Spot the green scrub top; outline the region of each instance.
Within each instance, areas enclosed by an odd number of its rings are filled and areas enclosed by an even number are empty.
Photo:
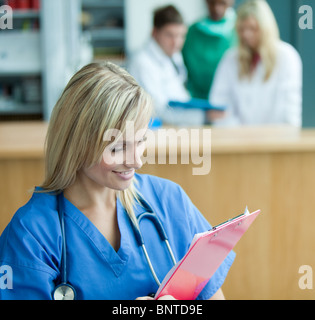
[[[208,99],[210,88],[212,83],[216,68],[225,51],[237,43],[237,37],[235,28],[236,16],[235,12],[232,8],[228,9],[224,18],[219,21],[215,21],[208,17],[205,18],[195,23],[189,28],[183,50],[183,57],[188,73],[188,79],[187,86],[193,98]]]

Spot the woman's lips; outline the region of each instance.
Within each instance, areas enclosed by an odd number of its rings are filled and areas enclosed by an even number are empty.
[[[128,180],[132,178],[134,175],[135,170],[133,169],[129,169],[131,170],[121,171],[113,171],[117,176],[124,180]]]

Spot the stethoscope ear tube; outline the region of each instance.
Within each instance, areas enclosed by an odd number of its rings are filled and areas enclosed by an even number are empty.
[[[142,205],[147,211],[141,214],[137,218],[137,226],[132,222],[133,227],[136,240],[138,244],[142,249],[149,267],[153,277],[158,286],[160,286],[160,282],[156,274],[149,256],[145,246],[143,238],[141,234],[140,227],[140,223],[143,218],[147,218],[152,221],[162,241],[164,241],[167,247],[167,249],[174,265],[176,264],[176,260],[172,250],[169,243],[167,235],[161,223],[156,214],[146,201],[140,196],[140,201]]]
[[[137,219],[138,221],[139,226],[140,224],[140,223],[143,218],[147,218],[151,220],[154,223],[155,227],[157,230],[162,241],[164,241],[168,240],[168,238],[164,229],[160,221],[157,217],[155,213],[153,211],[151,212],[146,212],[139,215]]]
[[[153,277],[158,286],[160,286],[160,282],[156,274],[150,259],[147,252],[146,248],[144,244],[142,244],[141,247],[143,251],[147,262]]]

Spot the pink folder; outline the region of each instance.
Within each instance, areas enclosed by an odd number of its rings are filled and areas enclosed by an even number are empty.
[[[168,273],[161,284],[155,296],[155,300],[164,295],[171,295],[175,298],[181,300],[195,300],[204,287],[223,261],[261,211],[260,210],[250,213],[246,209],[245,213],[219,225],[206,232],[195,235],[189,249],[185,255]]]

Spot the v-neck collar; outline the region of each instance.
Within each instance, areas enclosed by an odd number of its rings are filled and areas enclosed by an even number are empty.
[[[65,216],[67,216],[79,227],[95,246],[98,250],[103,260],[109,265],[113,272],[117,277],[121,274],[127,262],[129,257],[130,247],[130,243],[127,224],[129,217],[118,198],[117,197],[116,203],[117,217],[119,230],[121,235],[120,240],[120,247],[117,252],[103,235],[93,223],[87,218],[85,214],[80,211],[77,207],[64,197],[65,211]]]

